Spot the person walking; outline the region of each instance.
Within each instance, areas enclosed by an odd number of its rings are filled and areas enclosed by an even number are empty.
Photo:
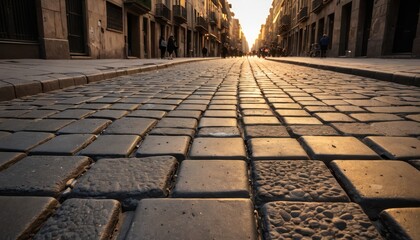
[[[320,40],[319,43],[319,44],[321,51],[321,58],[326,58],[326,53],[329,43],[329,36],[328,38],[327,34],[323,34],[323,35]]]
[[[207,48],[204,46],[202,49],[202,53],[203,57],[206,57],[207,56],[207,52],[208,52]]]
[[[173,56],[172,55],[175,49],[174,37],[172,36],[170,36],[168,40],[167,47],[168,55],[168,59],[172,60],[173,58]]]
[[[174,49],[175,57],[178,57],[178,51],[179,47],[176,39],[174,37]]]
[[[159,47],[161,55],[161,59],[164,59],[167,47],[167,43],[163,36],[161,36],[159,40]]]

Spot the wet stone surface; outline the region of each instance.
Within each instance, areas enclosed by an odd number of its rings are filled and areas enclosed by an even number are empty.
[[[302,239],[306,237],[312,239],[336,239],[340,238],[345,239],[380,239],[380,235],[363,211],[357,204],[351,203],[313,203],[291,202],[272,202],[264,205],[261,210],[265,239]]]

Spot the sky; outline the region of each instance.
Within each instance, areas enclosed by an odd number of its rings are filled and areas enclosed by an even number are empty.
[[[272,0],[228,0],[229,3],[233,5],[231,10],[235,13],[235,18],[239,19],[240,24],[248,42],[250,48],[252,47],[259,34],[260,29],[262,24],[265,24],[267,16],[269,15],[269,10],[272,4]]]

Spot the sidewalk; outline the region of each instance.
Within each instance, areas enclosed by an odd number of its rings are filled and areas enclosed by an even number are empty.
[[[272,58],[268,58],[268,60],[294,64],[316,68],[361,76],[387,81],[397,82],[398,83],[407,85],[420,86],[420,59],[389,59],[367,58],[323,58],[297,57],[290,57]]]
[[[112,59],[90,60],[54,60],[32,59],[18,59],[0,60],[0,101],[9,100],[21,97],[55,90],[73,86],[85,84],[119,76],[132,74],[164,68],[174,65],[190,62],[208,60],[213,58],[177,58],[172,60],[152,59]]]

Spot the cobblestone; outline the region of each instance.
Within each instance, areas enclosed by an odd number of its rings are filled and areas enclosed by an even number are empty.
[[[381,218],[381,222],[385,225],[387,234],[386,236],[390,239],[420,239],[420,230],[417,224],[420,217],[420,208],[416,208],[398,208],[388,209],[383,211],[380,216]]]

